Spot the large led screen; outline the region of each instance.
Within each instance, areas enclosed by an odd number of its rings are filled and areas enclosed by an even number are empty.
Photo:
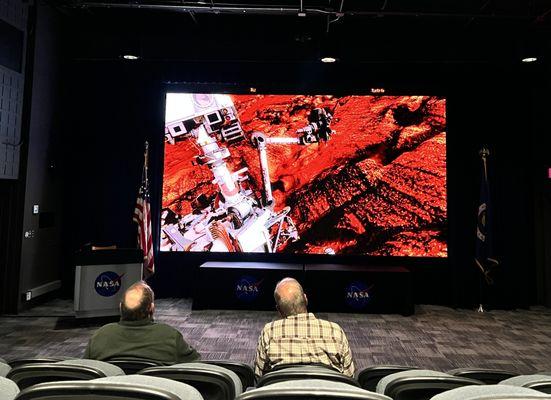
[[[161,251],[286,253],[304,254],[440,257],[447,257],[446,156],[446,99],[434,96],[369,96],[293,95],[178,93],[167,93],[166,101],[165,140],[160,242]]]

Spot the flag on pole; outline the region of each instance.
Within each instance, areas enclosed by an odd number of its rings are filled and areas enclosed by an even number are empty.
[[[142,174],[142,180],[138,195],[133,217],[133,221],[138,224],[138,235],[137,239],[139,248],[143,250],[143,269],[144,277],[147,278],[154,273],[154,265],[153,242],[151,223],[150,201],[148,175],[148,142],[145,143],[144,164]]]
[[[488,158],[490,154],[489,150],[485,146],[480,150],[481,164],[482,170],[481,175],[480,198],[477,216],[476,243],[476,253],[475,260],[476,264],[483,274],[488,284],[494,283],[490,271],[500,263],[494,258],[493,249],[493,209],[491,203],[488,175]]]

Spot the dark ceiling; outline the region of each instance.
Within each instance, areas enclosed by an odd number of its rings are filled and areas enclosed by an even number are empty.
[[[322,54],[331,51],[343,62],[362,63],[488,63],[514,63],[526,55],[544,56],[549,53],[551,33],[551,0],[441,0],[437,1],[385,0],[317,0],[237,1],[150,1],[49,0],[64,14],[70,55],[76,59],[113,59],[131,51],[148,60],[211,61],[312,62]]]

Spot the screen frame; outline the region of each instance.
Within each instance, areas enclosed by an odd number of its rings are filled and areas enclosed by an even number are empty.
[[[159,178],[154,180],[158,196],[155,209],[156,223],[152,229],[156,234],[157,239],[154,246],[158,254],[175,260],[179,259],[201,264],[208,261],[245,262],[266,262],[318,264],[368,265],[373,266],[404,266],[415,267],[438,266],[447,267],[450,262],[450,257],[449,166],[449,151],[448,146],[449,124],[449,102],[450,96],[447,91],[430,89],[430,94],[421,94],[418,89],[409,88],[384,88],[384,93],[374,93],[373,89],[378,91],[382,88],[364,88],[348,89],[330,85],[315,88],[284,85],[261,85],[234,83],[206,82],[165,82],[162,89],[162,98],[164,103],[162,107],[163,129],[156,137],[159,141],[159,164],[156,170],[161,172]],[[446,220],[444,228],[446,233],[447,249],[447,257],[417,256],[381,256],[362,254],[337,254],[333,255],[323,254],[297,253],[236,253],[214,252],[176,252],[159,250],[161,229],[160,216],[162,208],[162,201],[164,177],[164,170],[165,138],[164,131],[167,93],[201,93],[243,95],[256,95],[260,94],[279,95],[296,95],[298,91],[302,95],[317,95],[330,94],[336,96],[436,96],[445,98],[446,134],[446,146],[445,150],[446,162]]]

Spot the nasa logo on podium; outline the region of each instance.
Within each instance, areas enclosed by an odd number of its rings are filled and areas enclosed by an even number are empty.
[[[359,310],[365,308],[371,300],[371,296],[369,292],[372,289],[373,285],[369,287],[363,282],[359,281],[354,281],[348,285],[345,289],[345,303],[350,307],[354,309]]]
[[[121,286],[121,280],[124,274],[120,275],[112,271],[105,271],[100,273],[95,280],[94,285],[95,291],[101,296],[106,297],[110,297],[116,294],[120,290]]]
[[[235,291],[236,297],[240,300],[249,302],[254,300],[259,297],[261,290],[261,285],[263,280],[259,280],[256,278],[251,276],[245,275],[237,279],[235,287]]]

